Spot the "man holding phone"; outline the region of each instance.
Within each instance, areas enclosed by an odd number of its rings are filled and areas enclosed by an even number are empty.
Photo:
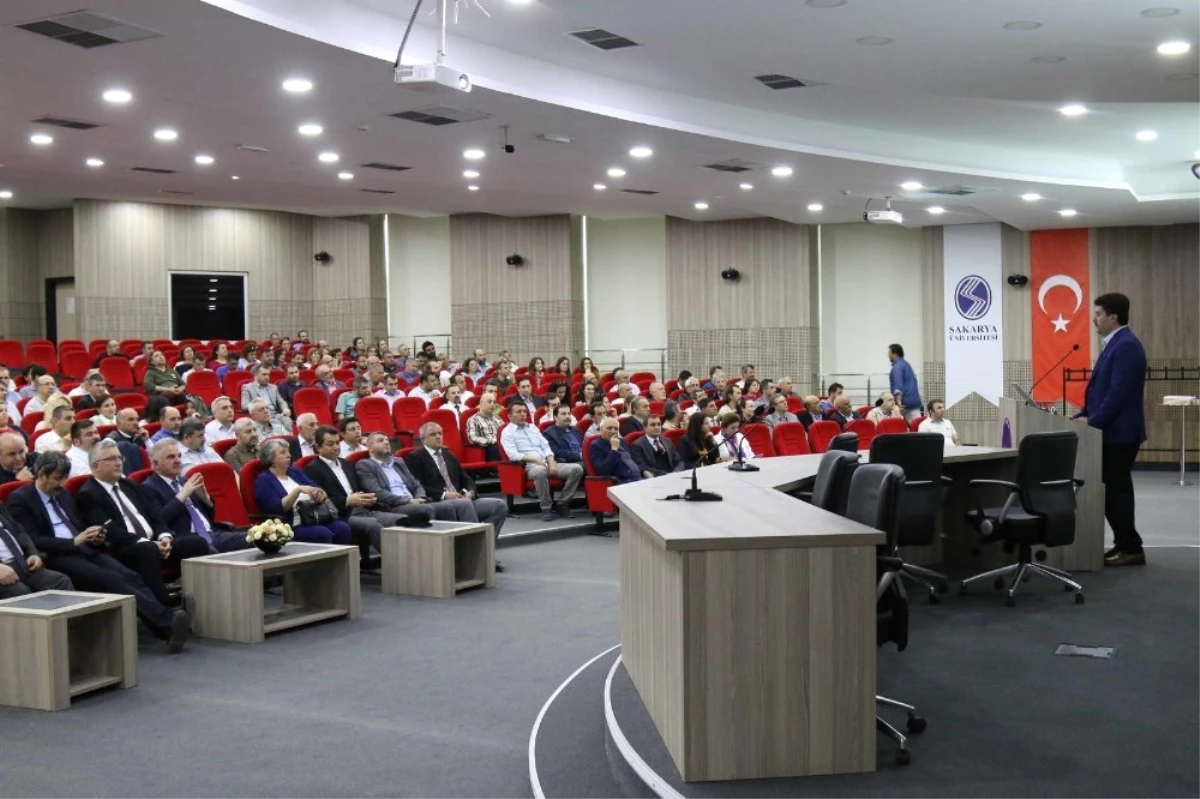
[[[15,521],[32,539],[37,550],[46,554],[48,565],[69,577],[77,590],[134,596],[138,615],[155,636],[168,642],[170,653],[181,652],[190,633],[191,619],[185,611],[171,609],[159,600],[137,573],[103,552],[106,536],[102,525],[84,526],[76,510],[71,495],[63,489],[72,465],[62,453],[45,453],[38,458],[33,469],[33,482],[20,488],[9,497],[7,504]]]

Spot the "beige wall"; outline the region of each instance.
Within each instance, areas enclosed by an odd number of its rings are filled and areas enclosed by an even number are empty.
[[[451,328],[450,216],[422,218],[392,214],[388,216],[390,298],[391,318],[388,325],[393,343],[411,343],[414,338],[430,339],[442,347],[444,339],[438,335],[449,335]]]
[[[347,345],[356,335],[371,340],[387,334],[387,296],[384,290],[384,265],[381,260],[373,263],[371,239],[372,234],[382,237],[382,227],[373,228],[371,219],[367,217],[336,218],[310,217],[312,228],[312,253],[324,251],[332,255],[333,261],[323,266],[309,256],[313,301],[311,333],[313,337]]]
[[[667,348],[667,246],[667,221],[665,217],[656,217],[605,221],[591,217],[587,218],[588,348],[599,363],[607,364],[618,359],[620,350],[639,350],[626,353],[627,363],[638,367],[652,366],[656,372],[661,359],[657,351]]]
[[[43,284],[39,277],[37,224],[38,212],[19,209],[0,209],[0,337],[26,340],[43,337],[44,333],[43,302]]]

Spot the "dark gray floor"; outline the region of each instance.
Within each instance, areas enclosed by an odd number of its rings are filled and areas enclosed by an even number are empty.
[[[497,588],[442,601],[382,596],[376,578],[363,579],[363,619],[287,632],[256,646],[195,640],[184,655],[169,658],[157,642],[144,640],[140,653],[141,685],[129,692],[105,691],[56,714],[0,707],[0,796],[528,796],[527,745],[531,725],[546,698],[580,664],[619,641],[617,540],[559,533],[506,540],[499,554],[509,568]],[[982,596],[921,609],[911,649],[881,656],[880,687],[925,705],[931,729],[914,749],[914,765],[945,760],[974,780],[975,795],[1031,794],[1043,783],[1042,773],[1076,769],[1111,780],[1111,790],[1077,792],[1110,796],[1123,790],[1122,772],[1190,780],[1196,796],[1197,620],[1196,560],[1200,550],[1150,550],[1150,566],[1109,575],[1084,575],[1088,604],[1074,607],[1069,596],[1046,590],[1010,610]],[[1137,474],[1138,518],[1148,545],[1197,542],[1197,488],[1180,489],[1162,472]],[[1040,761],[1010,777],[988,764],[1011,762],[1013,740],[1001,718],[1018,698],[1024,726],[1036,739],[1068,747],[1078,740],[1079,758]],[[1108,662],[1047,660],[1045,648],[1063,641],[1118,645],[1118,659]],[[980,731],[939,753],[932,733],[947,727]],[[510,522],[505,532],[521,533],[565,526],[529,518]],[[1030,665],[1059,683],[1048,685],[1017,678]],[[1183,713],[1190,712],[1191,730],[1176,734]],[[582,532],[592,520],[577,509],[576,529]],[[1130,751],[1154,757],[1125,766]],[[936,654],[971,652],[968,662]],[[881,792],[917,794],[895,785]],[[1091,671],[1103,679],[1078,681]],[[833,794],[832,782],[815,791]]]

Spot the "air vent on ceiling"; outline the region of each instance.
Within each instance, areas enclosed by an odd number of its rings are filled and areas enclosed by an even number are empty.
[[[88,11],[80,11],[18,25],[16,27],[54,40],[88,49],[107,45],[134,41],[161,36],[162,34],[124,23],[118,20]]]
[[[398,172],[406,171],[411,169],[411,167],[395,164],[391,164],[379,162],[362,163],[361,167],[375,169]]]
[[[996,191],[996,189],[972,187],[959,185],[936,188],[924,188],[921,193],[948,196],[968,196],[981,193],[990,193]]]
[[[739,173],[753,170],[761,167],[761,164],[740,159],[735,158],[721,162],[705,165],[704,168],[730,173]]]
[[[603,50],[611,50],[639,46],[639,44],[627,38],[603,29],[589,29],[567,33],[568,35],[590,46]]]
[[[175,174],[177,170],[145,167],[134,167],[129,169],[132,171],[157,174]]]
[[[768,88],[775,90],[779,90],[791,88],[796,88],[820,84],[810,81],[802,81],[793,77],[779,74],[766,74],[757,76],[754,78]]]
[[[459,123],[477,121],[490,118],[491,114],[441,105],[435,105],[392,114],[391,117],[433,126],[440,126]]]
[[[103,126],[99,123],[93,123],[77,120],[48,116],[44,116],[31,121],[36,124],[47,125],[76,130],[89,130]]]
[[[194,192],[188,191],[178,190],[164,189],[160,189],[160,193],[172,195],[179,195],[190,196],[194,195]]]
[[[388,195],[396,193],[390,190],[372,189],[364,188],[359,190],[368,193]]]
[[[627,193],[641,195],[655,195],[660,192],[652,190],[630,189],[621,189],[620,191],[623,193]]]

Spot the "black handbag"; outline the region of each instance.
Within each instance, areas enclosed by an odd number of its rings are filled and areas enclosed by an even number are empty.
[[[302,526],[319,525],[323,526],[332,523],[337,517],[336,510],[332,503],[327,500],[319,503],[314,501],[298,502],[295,506]]]

